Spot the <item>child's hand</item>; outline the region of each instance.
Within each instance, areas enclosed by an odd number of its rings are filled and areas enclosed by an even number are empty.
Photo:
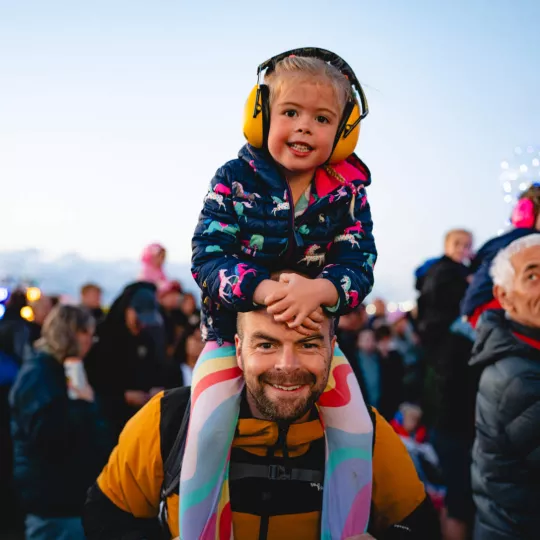
[[[280,283],[285,283],[287,286],[272,293],[265,298],[265,303],[268,307],[267,312],[272,314],[277,322],[286,322],[290,328],[299,328],[309,316],[319,308],[324,301],[322,297],[318,282],[324,280],[315,280],[303,277],[296,274],[282,274],[280,277]]]
[[[301,334],[306,336],[310,336],[321,329],[321,324],[324,320],[324,315],[322,310],[319,306],[319,308],[308,316],[304,321],[301,326],[296,327],[296,331]]]

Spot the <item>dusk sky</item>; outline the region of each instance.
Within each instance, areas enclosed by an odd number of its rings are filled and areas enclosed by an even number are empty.
[[[412,298],[412,272],[425,258],[439,254],[445,230],[458,226],[472,229],[477,245],[498,232],[508,215],[499,178],[501,161],[515,159],[515,146],[540,148],[540,31],[540,4],[537,0],[379,1],[346,0],[274,1],[270,3],[160,0],[0,1],[0,252],[36,248],[52,258],[72,251],[89,260],[137,259],[144,245],[155,240],[165,244],[174,263],[189,262],[191,237],[207,186],[217,167],[236,155],[243,142],[241,124],[244,101],[256,80],[256,66],[274,54],[299,46],[320,46],[342,55],[351,65],[364,86],[371,107],[356,151],[372,170],[373,182],[369,192],[380,258],[375,273],[378,290],[398,301]]]

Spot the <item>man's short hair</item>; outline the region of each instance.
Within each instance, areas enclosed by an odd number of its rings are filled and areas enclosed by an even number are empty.
[[[92,291],[96,291],[100,293],[102,293],[102,291],[101,287],[94,283],[90,282],[81,286],[80,293],[82,295],[84,295]]]
[[[531,234],[516,240],[500,251],[494,259],[490,269],[490,274],[495,285],[500,286],[509,293],[513,288],[515,275],[515,270],[511,261],[512,257],[523,250],[531,247],[540,246],[540,234]]]

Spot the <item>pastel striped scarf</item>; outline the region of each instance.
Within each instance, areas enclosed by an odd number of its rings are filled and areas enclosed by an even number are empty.
[[[179,523],[181,540],[230,540],[234,538],[229,493],[228,476],[231,445],[234,437],[239,414],[241,395],[245,383],[242,372],[237,364],[234,345],[208,342],[197,363],[192,380],[191,413],[180,481]],[[372,480],[372,447],[373,427],[354,373],[342,352],[336,347],[331,364],[328,384],[317,404],[326,437],[326,458],[321,530],[321,540],[345,539],[366,532],[370,513]]]

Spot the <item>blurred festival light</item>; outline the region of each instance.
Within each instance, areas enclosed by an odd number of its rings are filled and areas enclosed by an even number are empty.
[[[415,302],[411,300],[410,300],[400,303],[399,307],[400,311],[405,312],[409,312],[413,310],[415,306]]]
[[[374,304],[368,304],[366,307],[366,313],[369,315],[374,315],[376,311],[376,308]]]
[[[540,171],[537,173],[540,163],[540,146],[528,144],[529,145],[516,146],[511,156],[507,157],[500,162],[500,170],[499,179],[502,190],[503,199],[504,203],[512,206],[517,202],[521,195],[533,182],[537,181]],[[507,216],[505,216],[505,223],[503,231],[512,225],[507,223]],[[498,234],[502,234],[499,230]]]
[[[34,313],[31,307],[29,306],[25,306],[21,309],[20,313],[21,317],[26,320],[30,322],[34,321]]]
[[[389,302],[386,307],[388,312],[391,313],[395,313],[398,309],[398,305],[394,302]]]
[[[0,302],[4,302],[9,296],[9,290],[5,287],[0,287]]]
[[[38,301],[41,297],[41,292],[39,288],[37,287],[29,287],[26,292],[26,295],[28,302],[34,302]]]
[[[0,319],[2,319],[5,313],[6,309],[4,305],[2,304],[0,304]]]

